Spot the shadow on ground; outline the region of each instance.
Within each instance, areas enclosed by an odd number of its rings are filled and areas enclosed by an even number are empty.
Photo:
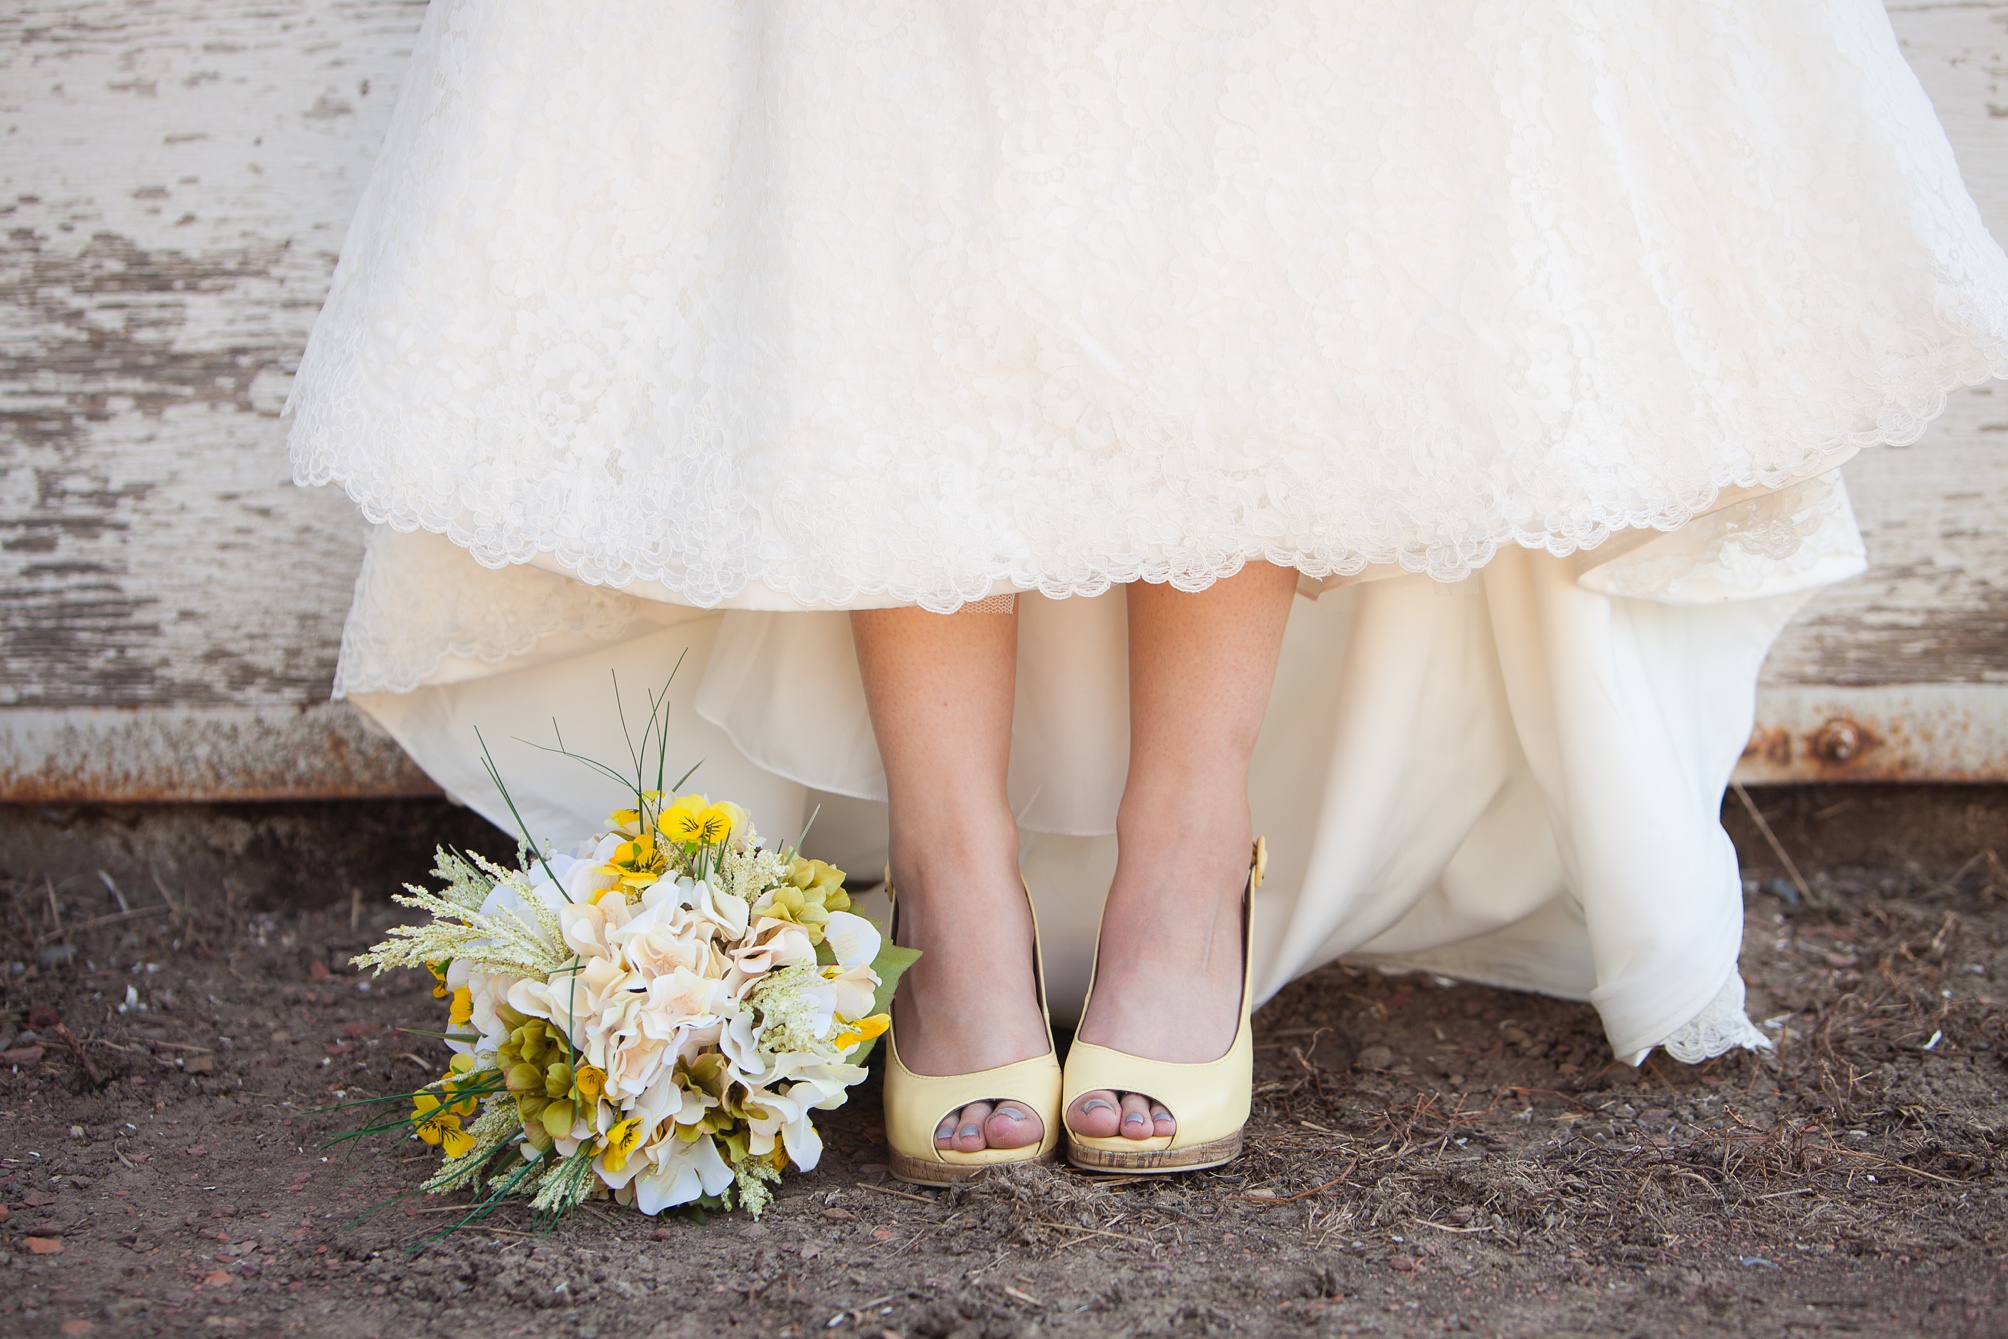
[[[329,873],[313,854],[372,833],[371,861],[423,871],[422,840],[465,820],[426,804],[289,809],[283,840],[257,832],[257,813],[11,813],[0,852],[53,848],[21,826],[62,822],[94,873],[46,880],[9,866],[0,951],[0,1328],[10,1334],[899,1335],[907,1339],[1048,1334],[1988,1335],[2008,1328],[2001,1255],[2008,1222],[2008,1038],[1998,984],[2008,972],[2008,873],[1997,856],[2008,800],[1981,788],[1893,792],[1841,788],[1756,795],[1801,872],[1803,891],[1744,816],[1733,816],[1751,874],[1743,967],[1779,1053],[1686,1067],[1657,1058],[1638,1073],[1614,1064],[1587,1005],[1335,966],[1297,983],[1263,1010],[1250,1150],[1226,1170],[1147,1182],[1034,1169],[935,1194],[889,1182],[874,1087],[824,1121],[830,1155],[755,1223],[740,1216],[646,1220],[592,1205],[547,1233],[516,1208],[440,1242],[427,1239],[458,1215],[448,1204],[410,1198],[434,1157],[409,1146],[348,1158],[322,1144],[355,1117],[326,1105],[409,1088],[439,1071],[438,1042],[397,1029],[442,1026],[428,978],[358,978],[345,963],[397,918],[354,869]],[[236,885],[134,877],[157,848],[184,877],[210,858],[236,870]],[[239,823],[240,854],[208,857],[201,824]]]

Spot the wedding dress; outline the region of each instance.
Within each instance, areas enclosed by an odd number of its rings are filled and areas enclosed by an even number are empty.
[[[883,787],[843,610],[1015,598],[1022,643],[1011,777],[1059,1015],[1083,987],[1126,752],[1122,584],[1142,578],[1196,590],[1256,559],[1295,567],[1301,586],[1252,780],[1256,822],[1275,854],[1255,922],[1262,993],[1338,955],[1592,1000],[1620,1056],[1664,1045],[1686,1060],[1763,1040],[1742,1014],[1740,882],[1717,805],[1751,726],[1755,679],[1771,640],[1811,592],[1864,566],[1837,466],[1859,448],[1913,441],[1953,387],[2008,373],[2008,272],[1876,0],[1313,2],[784,3],[435,1],[289,404],[299,481],[341,484],[374,525],[334,687],[388,729],[449,792],[506,824],[473,742],[480,725],[537,837],[569,841],[594,829],[617,797],[522,739],[623,757],[610,670],[633,711],[677,662],[674,745],[778,835],[821,806],[810,844],[861,873],[881,860]]]

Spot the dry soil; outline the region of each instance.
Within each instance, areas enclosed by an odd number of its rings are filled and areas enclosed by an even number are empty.
[[[432,1158],[409,1145],[353,1156],[325,1143],[356,1118],[330,1104],[409,1088],[440,1069],[437,1042],[398,1029],[441,1026],[428,980],[358,977],[345,962],[395,920],[398,909],[307,867],[252,870],[256,895],[172,882],[7,870],[0,959],[0,1331],[10,1335],[687,1336],[1375,1335],[1992,1334],[2008,1332],[2002,1249],[2008,1226],[2008,1035],[2000,1002],[2008,953],[2003,794],[1858,790],[1760,795],[1805,879],[1801,892],[1741,812],[1731,812],[1751,875],[1743,967],[1779,1051],[1687,1067],[1656,1058],[1639,1073],[1614,1063],[1587,1005],[1337,966],[1295,984],[1260,1014],[1256,1111],[1246,1155],[1224,1170],[1161,1180],[1099,1179],[1061,1170],[1022,1171],[941,1193],[889,1181],[874,1081],[825,1123],[831,1153],[755,1223],[742,1215],[642,1217],[593,1205],[546,1231],[517,1209],[441,1240],[452,1206],[412,1197]],[[406,804],[389,855],[422,870],[413,842],[460,819]],[[387,821],[361,807],[327,806],[286,820],[339,833]],[[12,814],[14,824],[105,825],[118,814]],[[282,842],[237,858],[272,862],[302,848]]]

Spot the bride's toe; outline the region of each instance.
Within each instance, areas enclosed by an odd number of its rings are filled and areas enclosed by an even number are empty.
[[[1141,1140],[1172,1135],[1176,1128],[1175,1122],[1163,1105],[1144,1094],[1126,1093],[1121,1099],[1120,1133],[1127,1138]]]
[[[1121,1114],[1118,1095],[1112,1091],[1096,1090],[1084,1094],[1076,1100],[1068,1114],[1068,1126],[1079,1135],[1095,1138],[1114,1137],[1119,1131]]]
[[[1121,1098],[1120,1132],[1126,1138],[1142,1140],[1152,1137],[1154,1132],[1148,1098],[1141,1094],[1127,1093]]]
[[[1044,1136],[1043,1123],[1037,1115],[1018,1102],[1008,1101],[999,1103],[982,1128],[988,1148],[1009,1149],[1026,1147],[1040,1143]]]
[[[975,1102],[963,1107],[955,1119],[953,1138],[949,1146],[958,1152],[973,1153],[982,1151],[986,1148],[985,1127],[993,1112],[993,1105],[987,1102]]]

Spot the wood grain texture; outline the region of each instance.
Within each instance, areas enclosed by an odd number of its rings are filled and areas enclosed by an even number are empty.
[[[1868,451],[1844,469],[1868,545],[1872,570],[1864,577],[1821,594],[1782,639],[1766,668],[1765,687],[1923,683],[2008,684],[2008,384],[1996,383],[1953,393],[1944,414],[1914,447]],[[1969,186],[1996,237],[2008,237],[2008,0],[1889,0],[1888,8],[1905,52],[1945,125]]]
[[[290,486],[278,412],[349,216],[371,166],[423,6],[422,0],[16,0],[0,9],[0,726],[0,798],[45,795],[408,793],[417,783],[393,755],[362,743],[347,708],[323,708],[363,528],[341,495]],[[1875,568],[1868,577],[1822,595],[1786,635],[1767,670],[1751,779],[1835,773],[1833,761],[1812,763],[1829,714],[1860,710],[1868,734],[1895,741],[1909,697],[1886,686],[1931,685],[1934,720],[2008,721],[2008,387],[1961,391],[1918,446],[1867,454],[1847,469]],[[2008,0],[1889,0],[1892,18],[1997,235],[2008,235]],[[1961,736],[1947,726],[1899,767],[1961,775],[2008,768],[1992,725]],[[164,759],[193,749],[201,761],[162,780],[105,771],[100,754],[117,739]]]
[[[0,15],[0,501],[0,706],[287,705],[325,700],[363,528],[341,496],[292,488],[278,415],[298,352],[324,292],[342,230],[370,167],[422,5],[401,0],[256,4],[211,0],[140,3],[17,1]]]

